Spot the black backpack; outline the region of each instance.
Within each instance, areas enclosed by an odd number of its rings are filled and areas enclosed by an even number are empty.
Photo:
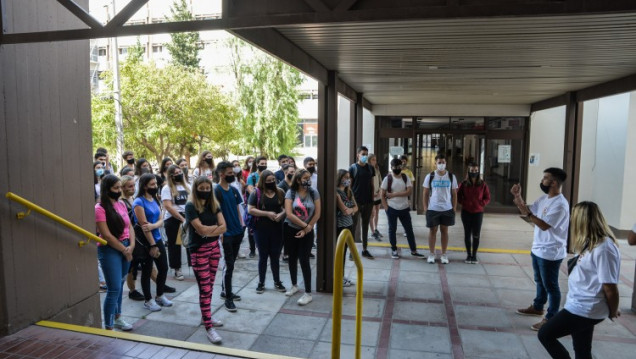
[[[428,185],[429,193],[429,197],[432,196],[432,190],[431,186],[432,180],[433,179],[435,175],[435,171],[432,171],[429,175]],[[451,183],[451,189],[454,176],[450,171],[448,171],[449,179]]]
[[[388,180],[387,187],[387,193],[391,193],[392,191],[393,176],[390,172],[387,176],[387,182]],[[406,186],[407,181],[407,177],[406,174],[402,173],[401,172],[402,179]],[[430,182],[429,185],[430,187]]]

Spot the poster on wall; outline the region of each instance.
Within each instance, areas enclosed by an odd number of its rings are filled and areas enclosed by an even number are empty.
[[[401,146],[390,146],[389,148],[389,152],[391,156],[399,156],[404,154],[404,148]]]
[[[532,166],[538,166],[540,161],[540,154],[538,153],[530,153],[529,158],[529,165]]]
[[[498,148],[498,163],[510,163],[511,161],[511,145],[499,145]]]

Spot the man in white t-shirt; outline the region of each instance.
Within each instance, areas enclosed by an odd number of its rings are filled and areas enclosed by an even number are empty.
[[[523,216],[534,225],[534,235],[531,253],[534,275],[534,280],[536,284],[536,295],[532,304],[527,308],[517,309],[517,313],[523,315],[532,315],[543,316],[543,309],[547,301],[548,307],[545,316],[541,321],[531,326],[532,330],[539,330],[544,323],[558,312],[561,299],[561,294],[558,281],[559,271],[561,263],[567,254],[567,242],[569,223],[569,204],[561,192],[561,187],[567,176],[561,168],[548,168],[544,172],[540,187],[545,194],[540,197],[530,206],[526,205],[521,196],[521,185],[515,184],[510,191],[514,196],[514,201]]]
[[[386,211],[389,229],[389,239],[392,251],[392,258],[398,259],[399,255],[397,249],[396,240],[397,220],[399,219],[407,235],[407,239],[411,251],[411,255],[417,257],[424,257],[417,251],[409,208],[408,196],[412,193],[412,183],[410,178],[405,174],[401,173],[402,163],[400,159],[394,158],[391,162],[391,172],[384,179],[380,187],[381,191],[380,195],[383,207]]]
[[[436,170],[425,177],[423,185],[423,208],[426,213],[427,226],[429,229],[429,245],[430,253],[427,259],[428,263],[435,264],[435,252],[436,238],[438,227],[440,228],[441,236],[442,253],[440,258],[441,264],[448,264],[449,262],[446,252],[448,244],[448,227],[455,225],[455,212],[457,205],[457,193],[458,185],[455,176],[446,170],[446,156],[440,153],[435,157],[436,165]]]

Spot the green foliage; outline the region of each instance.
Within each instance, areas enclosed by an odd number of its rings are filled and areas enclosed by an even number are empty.
[[[165,44],[175,65],[182,66],[186,68],[197,69],[200,67],[200,61],[198,56],[199,50],[199,45],[200,37],[198,32],[183,32],[179,33],[171,33],[171,43]],[[195,20],[187,5],[186,0],[175,0],[171,8],[171,16],[168,20],[175,22],[182,21]]]

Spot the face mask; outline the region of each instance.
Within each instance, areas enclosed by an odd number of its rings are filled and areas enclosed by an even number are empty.
[[[151,173],[151,170],[149,168],[143,167],[141,169],[141,173],[144,174]]]
[[[235,181],[235,176],[233,175],[228,175],[230,176],[225,176],[225,178],[224,178],[227,183],[231,183]]]
[[[174,181],[177,182],[182,182],[184,178],[183,174],[181,174],[173,176]]]
[[[395,168],[393,169],[392,170],[393,174],[398,175],[400,174],[402,170],[399,168]]]
[[[368,156],[366,155],[364,155],[360,157],[360,162],[363,163],[367,163],[368,159]]]
[[[543,182],[540,182],[540,187],[542,191],[546,194],[550,193],[549,192],[550,186],[547,186],[543,185]]]
[[[475,173],[471,172],[467,175],[469,175],[469,178],[473,179],[477,179],[479,177],[479,173]]]
[[[120,198],[121,194],[121,192],[115,192],[109,191],[108,194],[109,197],[114,200],[118,200]]]
[[[287,174],[286,177],[288,180],[292,180],[292,179],[294,175],[292,174]]]
[[[308,181],[302,181],[302,183],[301,183],[303,187],[307,188],[311,187],[311,180],[306,180]]]
[[[444,171],[446,168],[446,164],[440,163],[441,164],[437,164],[437,170],[440,171]]]
[[[205,161],[207,164],[211,166],[213,161],[213,159],[211,158],[206,158]]]
[[[97,169],[95,172],[98,177],[100,177],[104,174],[104,170],[102,169]]]
[[[248,162],[248,164],[247,164],[249,169],[251,169],[253,165],[253,162]]]
[[[276,183],[274,182],[270,182],[272,183],[266,183],[264,184],[266,189],[272,190],[276,190]]]
[[[197,190],[197,196],[201,199],[205,200],[209,200],[211,197],[211,191],[201,191]]]
[[[345,187],[349,187],[351,184],[351,180],[349,179],[345,180],[342,183],[343,186]]]
[[[315,167],[307,167],[306,170],[311,174],[315,173]]]
[[[181,169],[184,174],[187,174],[188,172],[188,168],[186,167],[182,167]]]
[[[158,192],[158,188],[148,188],[146,192],[152,196],[156,196]]]
[[[233,169],[234,173],[237,174],[241,172],[241,167],[239,166],[235,166]]]
[[[262,166],[264,165],[258,165],[257,168],[259,172],[261,172],[267,169],[267,166],[266,165]]]
[[[127,163],[131,165],[133,165],[135,161],[135,159],[133,158],[126,160]]]

